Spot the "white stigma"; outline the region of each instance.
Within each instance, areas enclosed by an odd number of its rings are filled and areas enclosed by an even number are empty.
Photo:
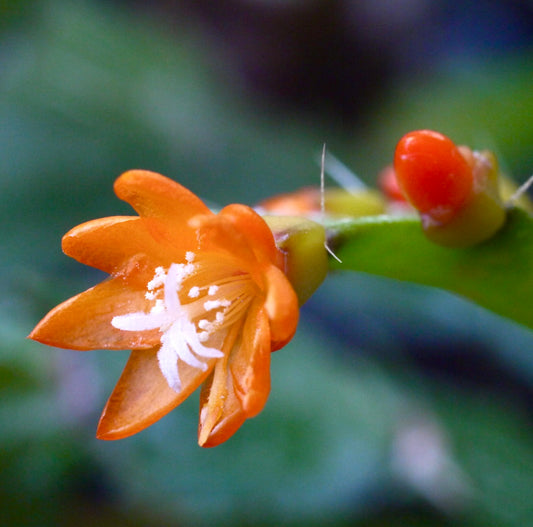
[[[208,365],[201,360],[223,357],[222,351],[204,345],[212,333],[217,330],[224,319],[224,313],[220,311],[216,312],[214,321],[203,319],[195,325],[190,316],[191,309],[188,304],[182,305],[178,293],[181,289],[184,279],[194,272],[194,253],[186,252],[186,264],[171,264],[166,273],[162,267],[156,268],[154,277],[147,285],[146,299],[155,301],[150,313],[138,312],[113,317],[111,323],[115,328],[126,331],[145,331],[157,329],[161,332],[161,346],[157,354],[159,366],[170,387],[178,392],[182,389],[178,369],[178,359],[195,368],[205,371]],[[207,312],[217,309],[230,307],[231,302],[225,299],[193,302],[203,302],[203,309]],[[197,286],[189,288],[188,298],[199,298],[201,288]],[[218,291],[218,286],[209,286],[208,294],[213,295]]]

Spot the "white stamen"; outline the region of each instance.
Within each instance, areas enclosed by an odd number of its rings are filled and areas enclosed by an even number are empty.
[[[161,299],[156,299],[154,306],[151,308],[150,313],[160,313],[165,311],[165,305],[163,300]]]
[[[184,278],[191,274],[194,270],[195,268],[194,264],[189,263],[187,264],[182,266],[183,268],[183,273],[182,278]]]
[[[164,283],[165,277],[165,273],[164,268],[160,266],[155,269],[155,273],[154,278],[147,284],[147,288],[150,292],[151,291],[162,286]]]
[[[210,300],[205,302],[203,306],[206,311],[210,311],[221,307],[228,307],[231,303],[231,302],[225,299],[221,299],[219,300]]]
[[[212,327],[212,323],[205,319],[201,319],[197,324],[200,329],[204,330],[208,330]]]
[[[188,296],[191,298],[196,298],[199,296],[200,292],[200,290],[198,286],[193,286],[189,291]]]

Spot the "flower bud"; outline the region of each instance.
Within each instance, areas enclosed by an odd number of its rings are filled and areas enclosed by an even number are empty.
[[[465,146],[457,146],[447,137],[439,133],[427,130],[421,130],[406,134],[399,142],[395,150],[394,167],[399,185],[409,202],[419,211],[426,236],[432,241],[445,246],[462,247],[479,243],[491,237],[505,222],[505,209],[499,194],[498,168],[495,156],[489,152],[474,152]]]

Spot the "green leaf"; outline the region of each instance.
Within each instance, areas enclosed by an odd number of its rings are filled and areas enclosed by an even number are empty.
[[[388,216],[376,216],[340,222],[330,227],[330,243],[342,263],[330,259],[331,269],[358,271],[440,288],[459,294],[496,313],[533,328],[533,218],[522,210],[514,208],[509,211],[505,226],[489,241],[472,247],[461,249],[452,249],[439,246],[427,240],[423,233],[418,219],[399,219]]]

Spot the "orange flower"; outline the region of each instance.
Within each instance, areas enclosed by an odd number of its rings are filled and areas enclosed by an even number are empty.
[[[81,262],[110,273],[109,279],[57,306],[34,329],[29,338],[53,346],[80,350],[99,349],[132,349],[132,353],[100,419],[97,436],[102,439],[120,439],[141,431],[172,410],[201,385],[199,435],[200,446],[214,446],[228,439],[246,419],[255,416],[264,406],[270,390],[270,352],[282,347],[291,339],[296,329],[299,314],[297,296],[283,271],[283,255],[275,244],[273,234],[263,219],[250,208],[243,205],[229,205],[218,214],[212,213],[199,198],[177,183],[158,174],[134,169],[124,174],[114,183],[117,196],[131,204],[140,216],[102,218],[77,226],[63,237],[63,251]]]

